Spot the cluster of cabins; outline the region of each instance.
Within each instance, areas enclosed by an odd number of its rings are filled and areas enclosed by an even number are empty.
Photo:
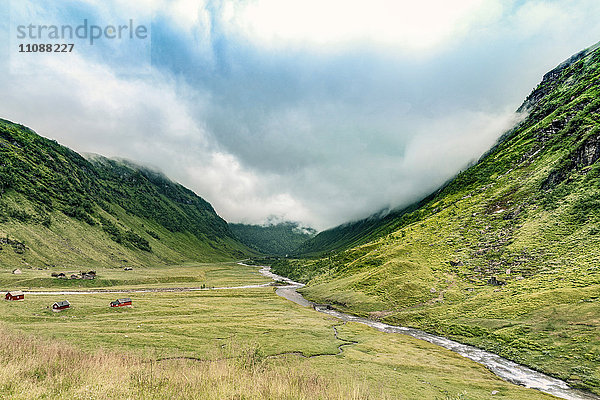
[[[5,296],[5,300],[10,301],[19,301],[24,300],[25,294],[21,291],[8,291]],[[71,306],[70,301],[66,300],[54,302],[51,307],[53,311],[58,312],[70,308]],[[114,301],[110,302],[110,307],[115,307],[132,306],[132,302],[131,298],[122,298]]]

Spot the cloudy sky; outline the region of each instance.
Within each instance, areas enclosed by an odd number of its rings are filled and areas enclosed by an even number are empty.
[[[76,150],[135,160],[156,167],[208,200],[228,222],[261,223],[272,217],[296,221],[321,229],[371,214],[384,208],[406,205],[429,193],[486,151],[516,119],[514,111],[547,71],[572,54],[600,40],[600,3],[596,0],[407,0],[294,0],[130,0],[64,0],[57,2],[30,0],[1,1],[1,15],[11,15],[0,22],[0,62],[1,76],[0,117],[27,125],[42,134]],[[17,39],[18,25],[81,24],[84,19],[101,27],[132,22],[149,27],[146,40],[98,40],[92,46],[85,40],[63,40],[76,45],[72,54],[18,54],[18,44],[61,41]]]

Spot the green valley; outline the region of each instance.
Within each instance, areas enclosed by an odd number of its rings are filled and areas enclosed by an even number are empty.
[[[270,251],[275,254],[287,251],[315,233],[291,223],[268,227],[234,226],[235,234],[206,201],[159,173],[129,162],[91,155],[86,158],[17,124],[0,122],[1,182],[0,289],[25,291],[25,300],[0,302],[3,341],[0,356],[0,398],[100,399],[115,398],[221,398],[392,399],[398,398],[485,399],[493,392],[497,398],[516,399],[548,398],[552,397],[505,382],[483,367],[448,350],[407,336],[382,333],[359,324],[346,323],[278,297],[270,285],[271,280],[258,273],[258,268],[230,261]],[[119,297],[133,298],[133,308],[111,308],[109,303]],[[52,303],[68,299],[71,308],[53,313]]]
[[[243,243],[261,253],[269,255],[285,256],[297,253],[300,246],[310,239],[315,236],[317,232],[311,228],[303,227],[296,223],[290,222],[283,222],[264,225],[229,224],[230,228],[236,237]]]
[[[345,312],[394,325],[416,328],[478,347],[567,382],[570,386],[600,394],[600,81],[600,50],[595,46],[574,56],[546,75],[520,108],[522,120],[476,163],[429,196],[411,206],[382,213],[319,233],[292,222],[262,225],[227,224],[204,199],[159,172],[128,161],[79,154],[12,121],[0,120],[0,288],[25,291],[25,301],[3,301],[0,310],[4,338],[0,351],[0,398],[59,398],[354,399],[549,399],[553,396],[505,382],[484,367],[443,348],[408,336],[374,330],[355,322],[345,322],[282,299],[274,291],[285,283],[260,275],[257,265],[267,261],[278,274],[308,284],[299,290],[307,299]],[[133,299],[132,308],[111,308],[108,303],[124,295]],[[68,299],[72,307],[58,313],[50,309],[53,302]]]

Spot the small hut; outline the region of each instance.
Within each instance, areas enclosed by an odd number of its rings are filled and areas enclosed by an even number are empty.
[[[129,298],[124,298],[120,299],[115,300],[117,301],[112,301],[110,304],[111,307],[115,307],[132,306],[132,300]]]
[[[5,298],[6,300],[15,301],[20,300],[24,300],[24,293],[21,291],[12,291],[7,293],[6,292]]]
[[[53,311],[57,312],[65,309],[70,308],[70,303],[66,300],[63,301],[55,302],[52,306]]]

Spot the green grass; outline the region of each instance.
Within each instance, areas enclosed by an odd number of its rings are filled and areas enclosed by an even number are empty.
[[[14,275],[10,269],[0,269],[0,289],[9,290],[17,288],[31,290],[49,289],[54,290],[118,289],[164,288],[183,287],[211,288],[216,287],[239,286],[249,284],[263,284],[271,281],[260,274],[255,267],[241,265],[231,262],[221,263],[193,263],[177,266],[136,267],[131,271],[126,271],[122,268],[106,268],[102,267],[95,269],[97,274],[95,280],[84,280],[58,279],[50,276],[52,272],[63,272],[69,276],[74,273],[79,273],[80,269],[22,269],[22,274]],[[82,268],[83,272],[90,270]]]
[[[4,304],[0,319],[23,330],[48,337],[61,338],[90,350],[98,346],[116,349],[135,349],[152,352],[155,357],[183,356],[205,358],[224,345],[233,342],[248,344],[256,343],[266,356],[286,352],[301,352],[306,355],[325,353],[336,354],[338,342],[334,337],[331,325],[335,322],[323,318],[312,310],[299,307],[287,307],[286,303],[273,297],[272,289],[237,290],[230,290],[190,293],[134,293],[128,296],[132,298],[134,306],[130,308],[109,308],[109,302],[120,296],[113,294],[56,296],[28,295],[27,301]],[[72,305],[71,309],[57,314],[48,308],[55,300],[66,298]]]
[[[131,215],[118,206],[112,206],[112,215],[98,209],[96,213],[112,221],[123,229],[133,229],[146,239],[152,248],[151,252],[143,251],[134,247],[116,243],[99,225],[92,225],[67,216],[57,210],[48,214],[52,221],[50,226],[12,220],[0,222],[0,237],[23,243],[26,247],[25,252],[17,252],[11,245],[0,244],[0,266],[15,268],[48,268],[91,269],[103,267],[112,267],[180,264],[193,261],[208,262],[232,260],[234,255],[238,258],[244,258],[243,247],[232,238],[220,238],[215,241],[203,240],[188,232],[172,232],[154,221],[141,217]],[[23,196],[15,193],[3,196],[0,202],[24,209],[34,206]],[[154,233],[158,238],[151,236],[148,232]]]
[[[301,307],[277,296],[272,288],[169,293],[132,293],[133,308],[109,308],[109,302],[119,296],[110,294],[76,295],[27,295],[25,301],[17,302],[0,301],[0,321],[21,335],[34,334],[42,339],[77,347],[92,355],[99,350],[119,354],[131,353],[143,360],[157,360],[175,357],[185,357],[217,361],[230,359],[240,363],[251,354],[251,362],[261,371],[254,379],[270,374],[312,374],[327,382],[346,382],[345,388],[355,387],[356,398],[348,394],[336,396],[342,389],[334,385],[331,398],[414,399],[487,399],[493,391],[498,391],[494,398],[519,399],[540,399],[552,397],[504,382],[483,367],[442,348],[402,335],[382,333],[359,324],[346,324],[308,308]],[[199,282],[197,276],[212,277],[212,281],[224,284],[257,283],[257,268],[223,264],[204,265],[166,268],[148,268],[144,273],[146,278],[187,274],[193,282]],[[98,387],[102,394],[106,383],[98,378],[84,376],[74,379],[64,393],[69,393],[84,384]],[[147,388],[143,398],[167,392],[177,379],[171,376],[153,391]],[[58,314],[48,308],[55,300],[69,299],[73,307]],[[296,392],[270,398],[326,398],[304,395],[296,388]],[[167,373],[159,366],[170,361],[158,361],[156,374]],[[13,380],[10,387],[15,394],[20,392],[14,385],[21,380]],[[196,393],[197,398],[211,398],[207,392],[203,395]],[[188,365],[190,375],[195,374],[193,364]],[[46,382],[48,389],[57,384]],[[23,378],[23,385],[30,381]]]
[[[523,220],[504,220],[501,215],[485,210],[504,196],[503,181],[499,179],[497,186],[456,203],[417,224],[411,225],[375,242],[324,260],[295,261],[299,278],[308,273],[309,285],[301,291],[313,301],[330,303],[343,310],[366,316],[384,315],[386,322],[420,328],[485,348],[493,352],[566,380],[572,385],[600,393],[600,301],[600,272],[596,237],[587,234],[595,222],[583,223],[574,229],[569,221],[571,204],[582,196],[582,191],[559,207],[566,211],[549,212],[532,204],[523,211],[528,217]],[[487,284],[489,276],[495,276],[507,284],[499,287]],[[449,261],[461,261],[463,265],[452,266]],[[499,248],[492,247],[507,239],[507,243]],[[490,249],[480,255],[480,249]]]

